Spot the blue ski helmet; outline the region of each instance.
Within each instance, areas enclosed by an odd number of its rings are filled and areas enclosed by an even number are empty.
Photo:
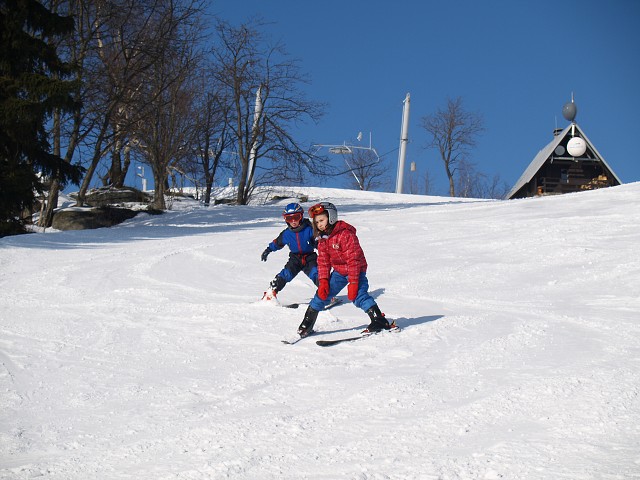
[[[304,215],[304,209],[297,203],[289,203],[285,208],[283,212],[283,217],[288,224],[290,221],[296,221],[300,222]]]

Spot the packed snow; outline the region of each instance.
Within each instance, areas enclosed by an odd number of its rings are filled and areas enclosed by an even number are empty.
[[[640,182],[591,192],[509,201],[481,201],[315,188],[282,189],[285,198],[243,206],[201,206],[194,202],[176,202],[173,210],[157,217],[144,214],[111,229],[41,233],[0,239],[0,478],[5,479],[490,479],[640,479]],[[265,288],[287,260],[286,251],[275,252],[263,263],[259,255],[284,226],[281,209],[306,194],[305,208],[322,199],[335,203],[342,219],[355,226],[369,264],[370,290],[384,313],[403,329],[323,349],[315,341],[350,336],[367,326],[368,317],[348,301],[319,315],[316,334],[290,346],[281,342],[294,336],[306,308],[288,309],[259,302]],[[279,294],[281,303],[308,302],[316,290],[302,273]]]

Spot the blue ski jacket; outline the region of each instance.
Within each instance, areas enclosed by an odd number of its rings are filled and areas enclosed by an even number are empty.
[[[290,248],[291,253],[304,256],[314,252],[314,250],[317,246],[317,242],[313,234],[313,229],[310,220],[306,218],[301,221],[299,226],[294,229],[288,227],[281,232],[267,247],[272,251],[276,251],[282,249],[285,245]]]

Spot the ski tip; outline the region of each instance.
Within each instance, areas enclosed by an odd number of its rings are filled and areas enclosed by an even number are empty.
[[[307,333],[307,334],[303,336],[299,334],[297,335],[299,336],[289,339],[282,340],[282,343],[292,345],[316,333],[316,330],[312,330]]]

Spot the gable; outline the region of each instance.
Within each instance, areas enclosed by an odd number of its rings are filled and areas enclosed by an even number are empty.
[[[507,195],[507,199],[533,196],[538,188],[541,187],[539,180],[536,176],[544,173],[542,169],[551,165],[555,162],[558,168],[549,170],[567,171],[572,170],[577,171],[582,168],[582,176],[594,175],[593,178],[576,179],[574,184],[576,188],[566,187],[553,192],[544,189],[543,193],[566,193],[566,191],[578,191],[582,189],[598,188],[602,186],[618,185],[622,183],[578,125],[574,123],[569,125],[554,137],[552,141],[540,150]],[[586,144],[586,152],[582,155],[574,158],[566,151],[568,142],[574,136],[582,138]],[[599,185],[597,179],[606,176],[606,184]],[[565,177],[557,179],[562,182]],[[555,171],[551,175],[556,175]]]

